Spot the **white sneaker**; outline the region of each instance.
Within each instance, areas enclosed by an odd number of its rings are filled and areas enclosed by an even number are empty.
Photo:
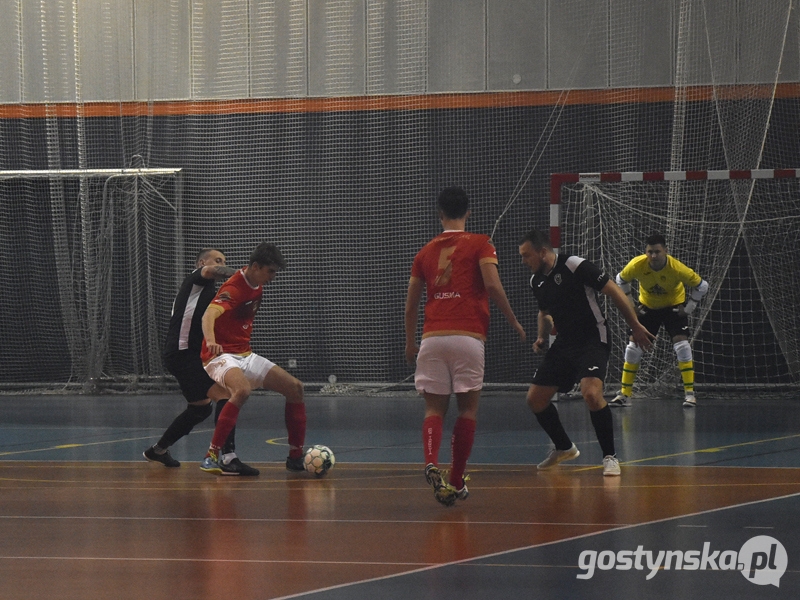
[[[620,476],[621,472],[619,462],[616,456],[610,455],[604,457],[603,462],[603,476]]]
[[[691,408],[696,407],[696,398],[694,394],[687,394],[685,397],[683,404],[683,407],[687,408]]]
[[[620,392],[615,398],[608,402],[609,406],[616,407],[623,407],[630,406],[630,398]]]
[[[545,459],[537,465],[537,470],[547,470],[552,468],[565,461],[575,459],[581,454],[573,442],[571,449],[565,450],[557,450],[556,448],[552,448]]]

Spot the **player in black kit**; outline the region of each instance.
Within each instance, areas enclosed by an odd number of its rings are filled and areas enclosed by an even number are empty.
[[[557,391],[568,391],[579,381],[582,395],[590,411],[591,419],[603,453],[603,475],[620,476],[620,466],[615,452],[612,414],[603,396],[603,385],[608,359],[608,332],[596,292],[608,295],[632,330],[632,339],[644,350],[650,350],[654,337],[638,321],[635,311],[620,288],[599,268],[583,258],[555,253],[547,237],[540,231],[534,230],[525,235],[519,249],[522,260],[533,272],[530,283],[538,304],[538,335],[533,347],[536,353],[546,353],[527,394],[528,405],[555,446],[538,466],[538,470],[549,470],[564,461],[577,458],[580,453],[563,428],[558,412],[550,400]],[[548,351],[547,342],[554,326],[557,332],[556,340]]]

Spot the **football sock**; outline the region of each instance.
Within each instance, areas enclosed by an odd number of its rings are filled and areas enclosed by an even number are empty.
[[[569,450],[572,446],[572,442],[563,427],[557,410],[554,404],[550,403],[543,411],[534,414],[538,422],[554,444],[557,450]]]
[[[217,424],[215,428],[211,443],[211,447],[217,449],[222,448],[230,433],[237,421],[240,410],[234,403],[227,402],[221,411],[217,420]]]
[[[594,427],[597,438],[604,456],[615,455],[615,451],[612,410],[607,404],[604,408],[597,411],[590,411],[591,420]]]
[[[285,405],[285,422],[288,434],[289,454],[289,458],[298,458],[303,456],[303,447],[305,442],[306,424],[306,412],[304,403],[291,403],[287,402]]]
[[[425,459],[425,464],[433,464],[438,466],[438,457],[442,436],[443,420],[441,416],[433,415],[424,419],[423,424],[423,448]]]
[[[632,364],[626,361],[623,366],[621,381],[621,393],[628,397],[632,396],[632,388],[639,368],[639,364]]]
[[[182,413],[177,416],[166,430],[156,445],[161,449],[166,449],[173,445],[178,440],[192,431],[193,427],[205,420],[212,413],[212,408],[210,404],[200,405],[194,405],[190,404]]]
[[[687,395],[694,395],[694,374],[693,361],[689,361],[687,362],[678,362],[678,364],[682,379],[685,393]]]
[[[234,426],[229,435],[222,449],[223,454],[234,453],[235,451],[235,437],[236,427]],[[214,418],[215,426],[218,421],[220,413],[229,400],[223,399],[216,402],[215,413],[215,420]]]
[[[463,488],[463,476],[466,466],[474,441],[476,426],[476,421],[462,417],[458,417],[455,423],[451,442],[452,456],[452,468],[449,479],[449,483],[459,489]]]

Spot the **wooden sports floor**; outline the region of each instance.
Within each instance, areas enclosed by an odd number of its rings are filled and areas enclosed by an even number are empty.
[[[524,392],[484,393],[470,469],[470,498],[449,509],[438,504],[424,481],[421,460],[421,401],[414,396],[370,397],[308,395],[308,442],[328,445],[336,452],[337,466],[323,479],[285,472],[286,445],[281,398],[256,394],[242,411],[236,433],[239,457],[262,470],[257,478],[218,477],[198,469],[211,435],[211,418],[171,449],[182,468],[172,469],[144,461],[141,453],[185,406],[179,395],[1,395],[0,406],[0,600],[59,599],[372,599],[674,598],[678,599],[800,598],[800,398],[763,396],[756,400],[700,395],[697,410],[683,410],[679,398],[642,400],[613,412],[622,477],[604,478],[599,467],[601,456],[582,400],[560,401],[557,409],[582,456],[552,472],[537,473],[534,465],[545,456],[549,443],[524,404]],[[446,464],[450,454],[445,442],[440,459]]]

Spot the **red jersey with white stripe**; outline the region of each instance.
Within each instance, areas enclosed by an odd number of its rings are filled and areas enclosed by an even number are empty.
[[[413,261],[411,277],[424,280],[427,296],[422,338],[437,335],[466,335],[485,340],[488,332],[489,322],[489,309],[488,296],[479,267],[485,263],[498,264],[496,251],[488,236],[460,231],[445,231],[423,247]]]
[[[253,322],[261,302],[263,286],[253,288],[245,278],[243,270],[239,270],[224,283],[209,306],[219,306],[225,311],[216,319],[214,329],[215,341],[223,347],[223,352],[234,354],[247,354],[251,352],[250,341]],[[201,356],[204,363],[214,358],[208,350],[204,338],[202,347]]]

